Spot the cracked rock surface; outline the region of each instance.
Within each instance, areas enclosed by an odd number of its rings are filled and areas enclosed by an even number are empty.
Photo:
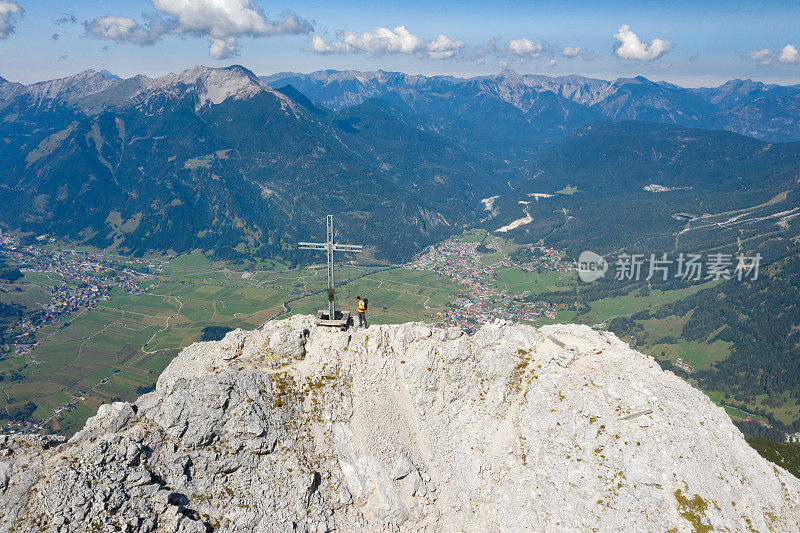
[[[610,334],[575,325],[534,327],[499,323],[485,326],[472,336],[415,323],[345,331],[315,327],[309,316],[295,316],[252,332],[232,331],[222,341],[192,344],[181,352],[159,378],[156,390],[131,403],[105,404],[68,443],[57,437],[0,437],[0,531],[143,531],[176,532],[236,531],[259,532],[311,531],[671,531],[718,530],[797,531],[800,523],[800,480],[758,456],[722,410],[701,393]]]

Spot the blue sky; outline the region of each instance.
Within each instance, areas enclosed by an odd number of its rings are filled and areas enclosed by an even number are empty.
[[[466,76],[494,73],[508,67],[524,73],[577,74],[608,79],[638,75],[688,86],[716,85],[730,78],[749,78],[784,84],[800,84],[800,2],[661,1],[657,2],[520,1],[490,2],[440,0],[436,2],[325,1],[195,0],[85,0],[78,2],[47,0],[0,0],[0,76],[25,83],[65,76],[88,68],[107,69],[123,77],[142,73],[153,77],[197,65],[222,66],[239,63],[262,75],[288,70],[306,72],[323,69],[395,70],[414,73]]]

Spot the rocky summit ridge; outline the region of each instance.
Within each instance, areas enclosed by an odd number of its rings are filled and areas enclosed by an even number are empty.
[[[484,326],[472,336],[415,323],[342,332],[315,327],[310,316],[296,316],[250,332],[235,330],[218,342],[196,343],[181,351],[160,377],[155,390],[133,402],[104,405],[67,443],[57,437],[0,436],[0,531],[409,531],[697,531],[718,530],[796,531],[800,522],[800,480],[758,456],[720,408],[713,405],[707,397],[609,333],[575,325],[534,327],[499,323]]]

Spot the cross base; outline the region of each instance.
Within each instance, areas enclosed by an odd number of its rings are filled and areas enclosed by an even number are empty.
[[[343,331],[347,330],[351,322],[350,312],[348,311],[343,312],[339,311],[335,311],[335,317],[331,318],[328,310],[318,310],[315,321],[315,325],[334,327],[340,327]]]

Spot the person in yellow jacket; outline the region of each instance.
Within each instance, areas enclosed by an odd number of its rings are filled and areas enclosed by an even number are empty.
[[[360,296],[357,296],[357,308],[359,320],[359,327],[368,327],[366,316],[367,304],[367,299],[362,300]]]

